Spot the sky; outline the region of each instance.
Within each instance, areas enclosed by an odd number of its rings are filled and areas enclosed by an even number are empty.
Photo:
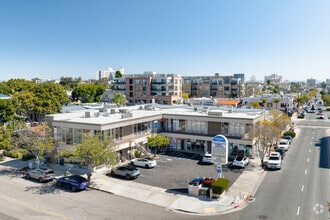
[[[244,72],[246,80],[252,79],[263,80],[265,75],[275,74],[282,75],[283,80],[296,81],[304,81],[311,78],[322,81],[330,78],[330,0],[324,0],[27,0],[0,0],[0,81],[16,78],[32,79],[37,77],[45,80],[63,77],[81,77],[88,80],[97,77],[96,71],[111,67],[116,70],[123,66],[126,74],[138,74],[148,71],[169,74],[173,73],[185,76],[211,76],[217,73],[221,75],[231,75]]]

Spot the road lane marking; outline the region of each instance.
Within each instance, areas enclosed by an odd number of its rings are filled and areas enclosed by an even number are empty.
[[[304,185],[303,184],[301,190],[303,193],[304,187]]]
[[[305,176],[307,173],[307,168],[305,171]]]
[[[307,162],[309,162],[309,158],[307,158]]]
[[[309,152],[311,152],[311,149],[309,149]]]
[[[9,202],[11,202],[17,205],[28,208],[35,211],[49,215],[54,217],[58,217],[65,220],[73,220],[73,219],[67,216],[63,215],[62,214],[51,210],[45,209],[35,205],[18,200],[11,197],[6,196],[2,194],[0,194],[0,198],[5,200]]]
[[[300,211],[300,206],[298,206],[297,211],[297,217],[299,215]]]
[[[313,209],[316,214],[320,214],[323,213],[324,210],[324,206],[322,204],[316,203],[313,208]]]

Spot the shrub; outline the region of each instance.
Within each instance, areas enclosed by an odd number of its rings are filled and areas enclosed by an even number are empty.
[[[291,130],[292,131],[288,131],[284,132],[283,136],[288,136],[286,135],[293,137],[291,138],[295,138],[296,134],[295,132]]]
[[[141,152],[136,150],[134,153],[134,155],[136,158],[140,158],[141,156]]]
[[[0,161],[3,161],[5,157],[3,153],[0,153]]]
[[[212,185],[212,192],[215,194],[221,194],[228,188],[229,184],[229,179],[223,178],[218,178]]]
[[[21,158],[23,157],[23,153],[19,150],[12,150],[10,151],[4,151],[4,155],[8,157],[15,158]]]
[[[22,157],[22,160],[25,161],[36,158],[30,153],[24,153]]]
[[[30,154],[27,150],[23,149],[14,149],[16,150],[4,151],[4,155],[8,157],[15,158],[23,159],[23,157],[26,158],[30,157],[31,153]],[[33,156],[32,157],[33,159]]]

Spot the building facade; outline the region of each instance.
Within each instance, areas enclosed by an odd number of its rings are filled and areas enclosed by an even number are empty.
[[[235,74],[232,76],[186,76],[182,77],[183,79],[183,85],[182,83],[183,92],[189,94],[189,97],[195,98],[202,97],[225,98],[235,98],[242,97],[243,92],[244,94],[242,79],[244,80],[244,74]]]
[[[80,144],[85,134],[94,134],[99,133],[111,137],[116,150],[122,156],[128,158],[132,157],[133,150],[141,146],[146,145],[148,136],[155,133],[169,137],[171,142],[168,147],[174,150],[202,154],[206,152],[211,152],[211,141],[213,137],[219,134],[226,136],[229,142],[229,157],[233,157],[239,153],[242,153],[253,158],[257,153],[254,137],[251,137],[251,132],[259,121],[263,119],[262,110],[244,110],[222,109],[218,107],[199,108],[195,107],[177,107],[161,106],[156,104],[152,105],[151,104],[121,108],[102,109],[104,111],[92,110],[50,115],[45,116],[48,124],[53,130],[57,150],[74,148],[75,144]]]
[[[177,74],[157,74],[154,72],[144,72],[143,74],[139,74],[123,75],[123,77],[114,79],[112,91],[117,92],[125,94],[127,100],[129,105],[144,104],[150,103],[154,102],[160,104],[166,104],[170,105],[180,103],[182,99],[182,77]]]

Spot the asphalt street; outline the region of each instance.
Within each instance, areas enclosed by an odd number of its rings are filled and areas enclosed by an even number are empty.
[[[327,127],[322,127],[325,123],[329,123],[328,120],[321,123],[313,119],[313,115],[309,115],[309,119],[295,122],[297,137],[293,142],[283,161],[283,166],[281,170],[272,171],[268,171],[264,180],[256,194],[256,199],[245,208],[242,212],[241,220],[260,219],[288,219],[292,220],[297,219],[311,220],[312,219],[327,220],[329,217],[328,207],[326,205],[330,198],[329,168],[319,166],[324,163],[320,157],[322,148],[330,148],[323,139],[329,134]]]

